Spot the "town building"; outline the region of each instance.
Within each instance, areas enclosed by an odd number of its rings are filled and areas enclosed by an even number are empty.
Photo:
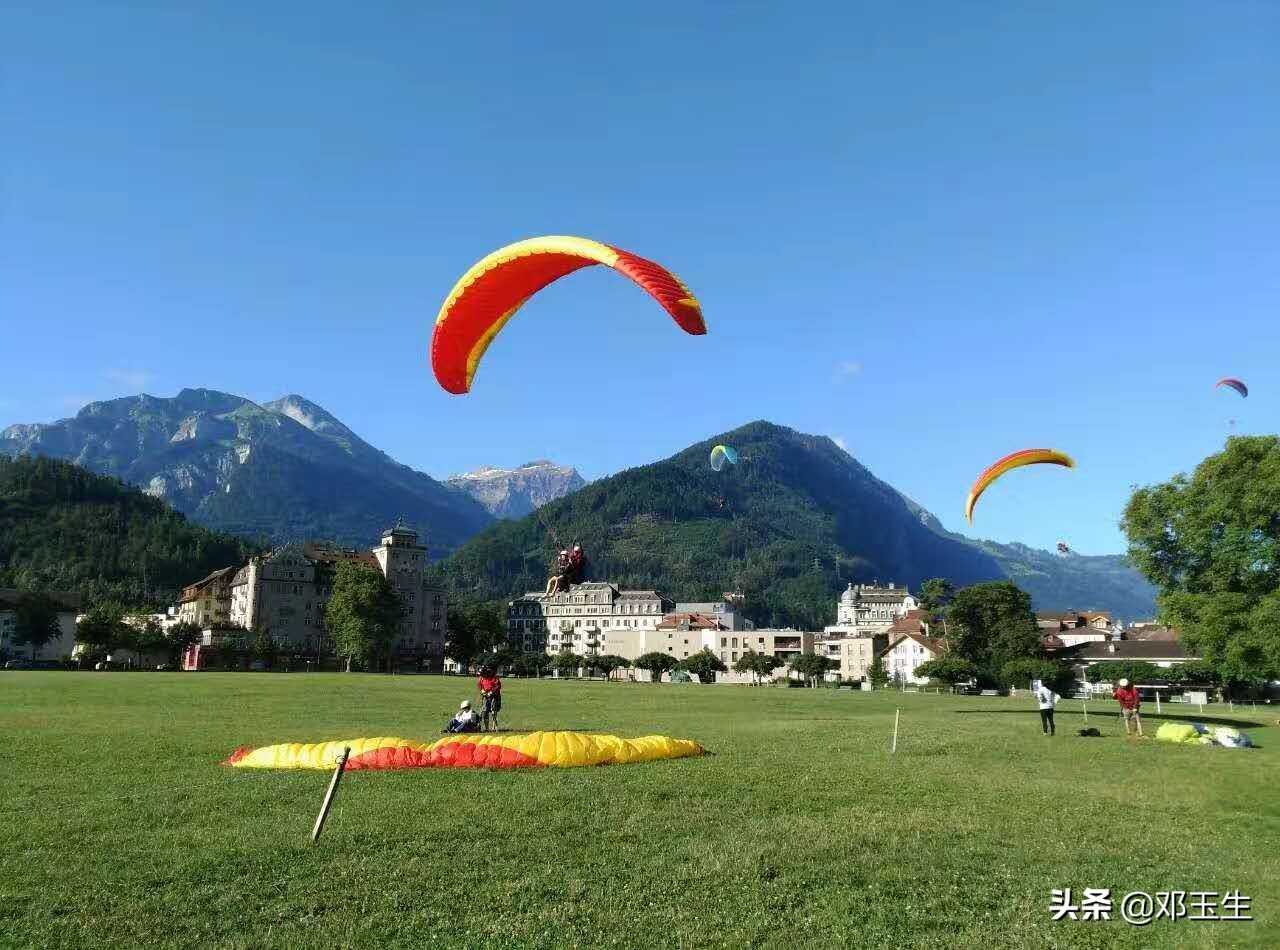
[[[226,583],[226,619],[217,608],[198,623],[205,630],[200,642],[189,648],[183,664],[186,669],[205,668],[211,655],[228,649],[245,650],[259,630],[268,634],[280,650],[317,658],[332,653],[333,645],[323,623],[339,562],[355,563],[382,572],[405,606],[394,649],[397,662],[437,671],[442,668],[446,633],[447,599],[444,591],[425,577],[428,555],[416,532],[400,523],[384,532],[379,545],[369,551],[345,548],[325,542],[291,543],[254,558],[240,570],[225,569],[189,588],[198,604],[221,602],[214,578],[232,572]],[[216,594],[206,598],[200,585],[213,586]],[[184,618],[180,602],[179,619]]]
[[[756,625],[743,614],[745,599],[741,593],[725,593],[721,601],[676,603],[674,609],[676,613],[693,613],[710,616],[727,629],[733,631],[753,630]]]
[[[509,602],[507,615],[509,648],[535,652],[542,650],[553,655],[567,650],[584,656],[611,653],[631,659],[650,651],[643,648],[656,640],[656,627],[674,606],[672,600],[654,590],[624,590],[609,582],[586,582],[554,594],[528,593]]]
[[[1124,661],[1139,661],[1149,663],[1157,667],[1168,668],[1201,659],[1175,639],[1156,639],[1152,640],[1113,640],[1103,643],[1095,642],[1083,643],[1066,649],[1058,656],[1073,666],[1083,680],[1086,668],[1101,663]]]
[[[1041,612],[1036,614],[1036,621],[1045,647],[1049,652],[1090,642],[1106,642],[1120,636],[1120,629],[1112,620],[1109,611],[1089,611],[1083,612],[1068,611],[1064,612]]]
[[[53,601],[57,608],[59,635],[33,651],[30,645],[18,645],[13,641],[17,631],[17,609],[24,592],[14,589],[0,588],[0,657],[26,658],[36,660],[55,660],[72,655],[75,645],[76,623],[81,604],[80,595],[72,592],[46,591],[41,593]]]
[[[837,601],[837,623],[824,628],[824,634],[859,637],[884,633],[897,619],[918,608],[918,602],[905,586],[900,587],[891,581],[888,586],[850,584]]]
[[[231,584],[237,568],[228,567],[217,570],[183,589],[179,594],[177,615],[179,622],[193,624],[205,629],[231,626]]]
[[[1124,631],[1124,639],[1132,641],[1142,640],[1147,641],[1175,641],[1180,639],[1179,631],[1154,622],[1136,622]]]
[[[916,685],[922,685],[928,682],[928,678],[917,675],[916,671],[923,663],[941,657],[946,651],[945,641],[939,638],[930,637],[922,633],[906,633],[896,635],[885,650],[881,654],[886,672],[895,682]]]

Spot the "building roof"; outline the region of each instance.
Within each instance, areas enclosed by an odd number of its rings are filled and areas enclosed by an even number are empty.
[[[1159,624],[1144,624],[1137,627],[1132,627],[1125,631],[1125,640],[1130,641],[1179,641],[1180,635],[1178,631]]]
[[[1085,662],[1101,662],[1119,660],[1139,660],[1150,661],[1159,660],[1182,661],[1200,658],[1193,655],[1178,641],[1114,640],[1105,642],[1089,641],[1063,650],[1064,658]]]
[[[217,570],[203,578],[185,587],[178,598],[180,602],[196,599],[200,591],[211,584],[221,580],[231,581],[239,567],[232,566]]]
[[[1043,646],[1046,651],[1058,651],[1065,648],[1065,644],[1063,640],[1054,633],[1050,633],[1041,637]]]
[[[728,628],[722,624],[713,616],[695,612],[666,614],[655,629],[664,630],[679,629],[684,628],[690,630],[727,630]]]
[[[908,639],[920,644],[933,653],[939,655],[946,652],[946,642],[940,638],[933,638],[917,633],[903,633],[902,635],[892,637],[889,644],[880,654],[882,656],[893,650],[897,645]]]
[[[81,596],[78,592],[61,591],[41,591],[40,593],[54,601],[61,611],[79,611],[83,602]],[[0,588],[0,610],[13,610],[17,608],[18,602],[23,596],[33,593],[16,589]]]
[[[927,613],[922,611],[911,611],[907,615],[897,618],[883,633],[888,634],[891,639],[896,635],[912,634],[927,635],[928,631]]]

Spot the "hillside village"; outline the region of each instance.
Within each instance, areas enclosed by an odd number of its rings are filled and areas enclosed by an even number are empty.
[[[905,687],[929,685],[931,678],[918,672],[922,665],[948,655],[948,632],[906,587],[895,582],[848,585],[835,602],[836,622],[814,630],[761,627],[745,614],[742,593],[725,593],[719,601],[679,601],[655,589],[633,590],[599,579],[577,583],[558,593],[527,592],[506,603],[503,653],[509,664],[527,657],[578,657],[581,673],[593,670],[597,657],[617,658],[612,667],[630,667],[647,654],[666,654],[677,666],[706,651],[727,668],[714,674],[717,682],[754,682],[756,675],[733,669],[747,655],[776,657],[776,676],[792,677],[802,656],[822,657],[825,681],[870,688],[878,666],[888,682]],[[465,665],[448,657],[448,591],[427,576],[428,552],[415,530],[401,522],[385,530],[378,545],[367,551],[319,541],[284,545],[191,581],[165,613],[126,615],[124,622],[138,628],[149,623],[166,632],[181,628],[200,632],[181,645],[179,666],[182,670],[247,669],[255,662],[254,633],[267,632],[280,669],[304,671],[335,668],[334,645],[324,623],[337,565],[345,562],[381,572],[399,598],[403,615],[393,647],[394,668],[403,672],[462,672]],[[1125,625],[1108,611],[1038,612],[1036,621],[1046,657],[1067,662],[1082,679],[1087,667],[1105,662],[1140,661],[1168,669],[1197,659],[1184,648],[1175,632],[1146,620]],[[48,663],[60,658],[87,659],[92,652],[77,640],[77,624],[87,607],[75,593],[56,593],[60,635],[31,652],[32,661]],[[94,661],[108,667],[151,668],[168,665],[172,653],[151,644],[150,649],[120,647]],[[19,591],[0,591],[0,653],[18,656],[12,641]],[[627,669],[619,674],[636,681],[651,678],[645,670]],[[561,676],[573,665],[562,660],[557,667]],[[540,673],[548,664],[532,664]]]

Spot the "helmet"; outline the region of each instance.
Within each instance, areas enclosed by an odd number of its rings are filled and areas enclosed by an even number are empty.
[[[465,700],[460,703],[459,709],[470,709],[470,702],[467,700]]]
[[[1129,684],[1129,680],[1124,678],[1119,680],[1119,686],[1128,688]]]
[[[580,551],[582,550],[581,545],[575,543],[574,547],[574,551]]]

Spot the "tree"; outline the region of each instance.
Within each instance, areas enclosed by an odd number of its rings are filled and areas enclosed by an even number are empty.
[[[166,638],[172,664],[177,667],[181,666],[182,658],[187,648],[200,641],[203,633],[197,624],[183,621],[175,625],[169,629]]]
[[[133,631],[132,646],[138,655],[139,666],[143,665],[143,656],[170,652],[170,644],[169,639],[159,621],[154,617],[148,616],[141,625],[134,626]]]
[[[877,652],[872,663],[868,670],[868,679],[873,689],[882,688],[886,686],[890,680],[890,676],[884,665],[883,657]]]
[[[653,683],[659,683],[663,675],[669,672],[676,666],[677,662],[674,657],[666,653],[655,651],[644,654],[637,659],[634,664],[636,668],[650,672]]]
[[[915,668],[915,676],[941,681],[949,686],[954,686],[960,683],[975,680],[978,674],[978,668],[972,661],[956,657],[944,656],[924,662]]]
[[[342,560],[337,566],[332,593],[325,612],[325,628],[335,644],[336,653],[345,660],[345,670],[350,672],[353,662],[384,659],[389,669],[391,647],[397,635],[403,613],[402,601],[379,570]]]
[[[505,620],[500,610],[490,603],[469,602],[450,606],[447,617],[448,639],[445,645],[444,655],[466,669],[482,655],[496,650],[505,640]]]
[[[123,612],[118,606],[108,603],[101,603],[92,608],[77,621],[76,640],[88,648],[86,652],[95,656],[109,653],[129,637],[122,620]]]
[[[994,581],[976,584],[957,591],[948,609],[950,653],[953,657],[968,660],[977,666],[979,678],[998,683],[1000,670],[1008,662],[1021,659],[1043,659],[1045,654],[1029,596],[1010,581]]]
[[[792,669],[801,675],[807,685],[817,687],[827,671],[831,668],[832,662],[830,658],[812,653],[803,653],[793,659],[790,664]]]
[[[1009,688],[1029,688],[1032,681],[1039,680],[1056,692],[1065,695],[1071,691],[1077,680],[1074,670],[1067,664],[1061,661],[1028,659],[1010,661],[1001,668],[1001,684]]]
[[[576,677],[585,659],[569,650],[565,650],[552,658],[551,666],[561,678]]]
[[[546,654],[540,653],[522,654],[517,655],[512,665],[513,669],[518,675],[540,677],[552,667],[552,658]]]
[[[920,607],[933,615],[942,612],[951,601],[955,593],[954,585],[948,580],[944,578],[933,578],[923,582],[920,589],[918,600]]]
[[[606,679],[610,679],[614,671],[618,669],[631,666],[631,661],[623,657],[612,654],[604,654],[590,659],[593,668],[600,670]]]
[[[1129,559],[1159,590],[1157,603],[1161,622],[1178,629],[1185,644],[1219,670],[1226,683],[1258,683],[1280,674],[1280,436],[1231,437],[1222,451],[1203,460],[1190,477],[1181,473],[1167,482],[1134,490],[1120,523],[1129,541]]]
[[[1170,685],[1181,685],[1218,686],[1222,684],[1222,678],[1221,671],[1212,664],[1202,661],[1193,661],[1171,667],[1163,670]]]
[[[1105,682],[1115,684],[1121,679],[1128,679],[1132,685],[1142,685],[1166,682],[1165,670],[1143,661],[1124,660],[1097,663],[1087,667],[1084,674],[1086,680],[1092,683]]]
[[[728,666],[706,647],[702,650],[683,660],[678,664],[679,668],[698,676],[701,683],[714,683],[716,672],[727,672]]]
[[[782,660],[771,654],[758,653],[748,649],[733,666],[735,672],[752,674],[754,682],[758,684],[761,678],[770,676],[774,670],[783,665]]]
[[[31,646],[31,659],[35,660],[36,652],[52,641],[61,636],[58,605],[53,599],[42,593],[22,593],[15,606],[14,631],[11,639],[15,646]]]
[[[254,657],[263,661],[264,665],[269,669],[273,666],[278,650],[277,645],[272,637],[269,626],[265,624],[258,624],[255,630],[252,651]]]

